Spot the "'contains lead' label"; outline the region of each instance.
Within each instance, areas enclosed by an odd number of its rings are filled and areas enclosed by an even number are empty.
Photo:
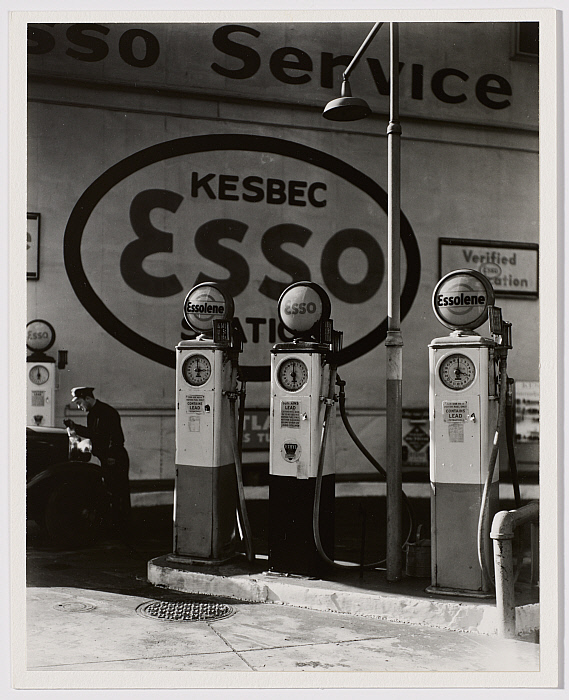
[[[281,428],[291,428],[300,429],[300,423],[301,405],[300,401],[281,401]]]
[[[443,401],[442,406],[444,422],[464,422],[467,420],[468,412],[468,401]]]

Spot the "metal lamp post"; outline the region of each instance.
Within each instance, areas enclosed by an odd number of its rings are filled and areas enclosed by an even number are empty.
[[[388,293],[386,353],[387,367],[386,379],[387,483],[387,553],[386,576],[388,581],[399,581],[402,576],[402,355],[403,343],[400,325],[400,140],[402,132],[399,119],[399,39],[398,24],[390,22],[390,113],[387,131],[388,147]],[[325,118],[336,121],[351,121],[367,117],[372,111],[364,100],[352,97],[348,79],[351,72],[381,27],[383,23],[376,23],[344,72],[341,97],[329,102],[322,113]]]

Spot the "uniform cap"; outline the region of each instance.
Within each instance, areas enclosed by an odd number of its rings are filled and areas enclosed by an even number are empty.
[[[77,400],[82,399],[88,396],[93,396],[94,387],[76,387],[71,389],[72,398],[72,402]]]

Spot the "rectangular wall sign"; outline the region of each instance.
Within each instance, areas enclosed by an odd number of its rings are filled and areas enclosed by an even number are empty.
[[[504,242],[486,240],[439,238],[439,253],[440,277],[456,269],[471,269],[479,271],[487,277],[492,284],[497,297],[517,296],[531,298],[538,298],[538,268],[539,248],[537,244]]]
[[[27,279],[39,280],[39,249],[40,227],[40,213],[27,213]]]

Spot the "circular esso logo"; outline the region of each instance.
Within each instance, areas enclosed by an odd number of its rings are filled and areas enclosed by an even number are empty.
[[[40,319],[36,319],[29,322],[26,327],[27,336],[26,345],[29,350],[36,352],[44,352],[52,347],[55,342],[55,331],[52,325],[46,321]]]
[[[498,264],[494,263],[487,263],[480,266],[479,271],[485,276],[490,279],[501,276],[502,274],[502,268]]]
[[[278,302],[278,315],[285,328],[297,337],[309,334],[319,323],[328,320],[331,306],[329,298],[324,289],[315,283],[307,282],[298,282],[287,288],[282,294]]]
[[[435,314],[440,322],[447,327],[456,330],[467,329],[471,330],[477,328],[485,322],[488,316],[488,307],[494,304],[494,293],[491,283],[484,275],[477,271],[468,269],[460,269],[446,275],[438,282],[433,293],[432,303]]]
[[[387,332],[387,194],[374,180],[341,159],[301,143],[261,135],[221,133],[180,138],[153,145],[114,163],[88,186],[74,206],[66,226],[63,249],[66,272],[76,296],[99,325],[122,345],[155,362],[175,369],[175,347],[180,341],[210,328],[220,301],[213,287],[234,300],[233,324],[244,341],[239,363],[245,381],[270,380],[270,351],[274,344],[287,342],[329,315],[345,340],[335,357],[338,367],[361,357],[385,340]],[[415,234],[403,213],[400,224],[402,249],[401,319],[410,311],[420,283],[421,261]],[[280,296],[291,286],[296,290],[279,305]],[[293,286],[301,282],[309,283],[304,290]],[[195,299],[187,290],[200,289]]]
[[[183,309],[184,318],[190,327],[197,332],[204,333],[213,330],[213,323],[215,319],[224,320],[229,320],[233,317],[234,307],[233,299],[218,286],[208,283],[203,283],[191,289],[186,297]]]

